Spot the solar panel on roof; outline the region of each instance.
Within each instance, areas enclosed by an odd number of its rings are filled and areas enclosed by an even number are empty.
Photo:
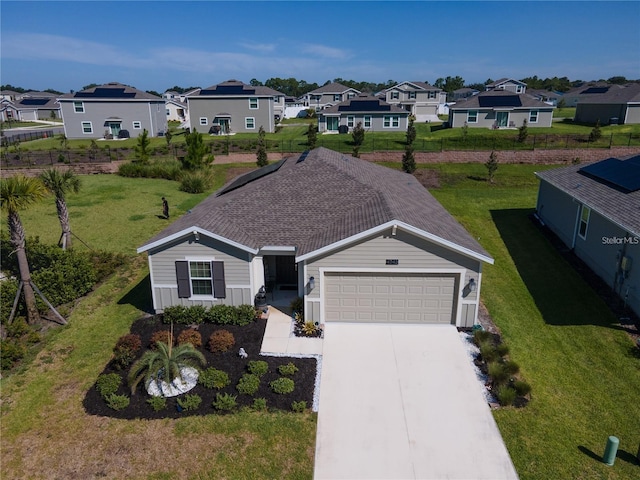
[[[96,87],[94,92],[77,92],[75,95],[76,98],[135,98],[136,92],[125,92],[125,88],[106,88]]]
[[[348,104],[344,105],[340,105],[338,108],[339,111],[365,111],[369,112],[378,111],[390,111],[391,106],[387,104],[382,104],[376,100],[353,100]]]
[[[216,194],[216,197],[223,195],[254,181],[257,180],[278,170],[287,159],[284,159],[280,161],[266,166],[254,171],[241,176],[236,179],[228,186]]]
[[[48,103],[50,99],[44,98],[26,98],[19,102],[23,105],[40,106],[44,105]]]
[[[200,95],[250,95],[255,94],[255,89],[247,88],[246,90],[244,85],[218,85],[215,89],[205,90],[201,90]]]
[[[584,94],[597,94],[606,93],[609,89],[609,87],[591,87],[581,92]]]
[[[500,95],[498,96],[478,96],[479,107],[518,107],[522,106],[521,98],[517,95]]]
[[[583,167],[579,171],[580,173],[624,192],[628,193],[640,190],[640,162],[635,162],[624,161],[614,158],[611,158]]]

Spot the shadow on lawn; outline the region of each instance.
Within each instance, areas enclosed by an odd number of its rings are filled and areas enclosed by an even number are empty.
[[[493,220],[523,281],[547,324],[554,325],[596,325],[621,329],[615,316],[604,309],[597,294],[563,257],[555,246],[531,217],[534,209],[491,210]]]
[[[141,281],[127,292],[118,302],[119,305],[125,304],[129,304],[142,311],[149,313],[153,313],[153,308],[151,294],[150,275],[146,275]]]

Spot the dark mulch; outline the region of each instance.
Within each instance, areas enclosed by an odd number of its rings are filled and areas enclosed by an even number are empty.
[[[84,407],[88,414],[126,419],[142,418],[146,419],[169,418],[220,413],[211,406],[218,392],[237,396],[236,400],[239,407],[252,405],[255,398],[266,398],[267,408],[291,411],[291,404],[295,401],[306,401],[308,409],[312,407],[316,373],[316,358],[267,357],[259,355],[260,348],[266,324],[266,319],[260,319],[247,326],[240,326],[201,324],[198,329],[202,336],[203,346],[199,349],[205,355],[207,362],[206,368],[211,367],[225,371],[231,379],[229,386],[219,390],[206,388],[199,384],[186,394],[197,394],[203,399],[198,410],[177,412],[177,397],[167,399],[167,408],[155,413],[147,402],[149,397],[141,382],[128,407],[120,411],[110,409],[94,387],[88,391],[83,402]],[[254,396],[239,393],[235,388],[242,375],[247,372],[247,363],[252,360],[263,360],[269,364],[269,372],[261,377],[260,388]],[[151,335],[156,331],[170,329],[169,325],[163,324],[158,317],[147,317],[138,320],[132,325],[131,332],[140,335],[142,340],[141,355],[150,344]],[[277,368],[290,362],[294,363],[299,370],[291,377],[295,383],[295,390],[290,394],[278,394],[273,392],[269,386],[270,382],[280,377]],[[232,350],[224,353],[212,353],[206,348],[211,334],[220,329],[228,330],[233,334],[236,342]],[[101,373],[117,373],[123,377],[122,385],[117,393],[130,395],[130,391],[126,383],[127,370],[117,370],[110,362]],[[241,358],[238,354],[240,346],[249,354],[247,359]],[[176,338],[182,330],[190,327],[174,326],[174,334]]]

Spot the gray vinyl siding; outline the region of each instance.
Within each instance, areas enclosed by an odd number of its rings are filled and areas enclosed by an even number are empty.
[[[320,305],[320,301],[306,301],[306,310],[305,317],[306,321],[316,322],[321,323]]]
[[[83,98],[79,99],[59,100],[63,119],[66,137],[70,139],[92,139],[103,138],[106,129],[105,122],[108,117],[115,117],[121,119],[121,129],[129,131],[130,136],[134,138],[142,134],[145,128],[151,137],[158,136],[158,132],[167,130],[166,110],[164,100],[152,101],[144,101],[140,100],[134,101],[117,101],[95,100]],[[93,134],[83,134],[82,122],[92,122]],[[74,107],[74,101],[82,101],[84,105],[84,113],[76,113]],[[133,122],[140,122],[141,129],[133,129]]]
[[[623,122],[627,124],[640,124],[640,105],[627,105],[626,118],[620,119],[620,122]]]
[[[188,97],[188,108],[191,127],[201,133],[208,134],[215,118],[219,113],[230,114],[230,127],[232,133],[257,133],[261,125],[267,133],[274,133],[274,104],[273,97],[255,95],[243,97],[217,97],[213,98],[201,97]],[[248,116],[255,119],[255,129],[245,129],[245,120]],[[249,109],[249,98],[258,98],[258,109]],[[200,118],[207,118],[207,126],[200,125]]]
[[[611,118],[618,118],[619,123],[625,122],[625,116],[626,104],[590,104],[578,103],[576,108],[575,121],[581,123],[587,123],[594,124],[599,121],[601,125],[608,125]]]
[[[576,224],[576,219],[579,212],[580,205],[574,201],[572,197],[545,181],[541,179],[538,195],[537,214],[548,227],[568,246],[572,246]]]
[[[497,119],[496,111],[484,109],[475,109],[471,108],[466,110],[458,110],[450,109],[449,118],[452,128],[463,127],[467,119],[468,111],[478,111],[477,123],[468,123],[468,128],[492,128]],[[537,123],[528,123],[528,126],[533,128],[538,127],[550,127],[552,122],[553,112],[552,108],[546,109],[531,109],[538,111],[538,118]],[[513,122],[512,128],[520,127],[525,119],[529,122],[530,110],[514,110],[509,112],[508,126]]]
[[[475,321],[476,315],[476,304],[464,303],[462,304],[461,321],[460,327],[469,328],[473,326]]]
[[[367,131],[388,131],[395,132],[406,131],[408,124],[408,114],[400,113],[389,113],[385,114],[373,113],[361,113],[347,112],[340,115],[339,125],[347,125],[347,117],[351,116],[355,117],[354,122],[354,127],[361,121],[366,132]],[[394,116],[399,117],[398,127],[384,127],[384,116]],[[326,117],[320,113],[318,120],[318,132],[326,132],[327,128]],[[371,127],[365,127],[364,126],[364,119],[365,115],[371,117]]]
[[[175,305],[183,305],[187,306],[196,304],[210,306],[216,303],[221,303],[233,305],[252,304],[251,288],[250,261],[249,254],[221,242],[201,236],[200,242],[177,241],[157,249],[149,251],[150,265],[152,276],[151,280],[153,286],[156,303],[154,307],[157,311],[161,311],[168,306]],[[215,260],[224,262],[226,289],[226,298],[213,300],[191,300],[178,297],[175,261],[184,260],[189,258],[199,258]]]

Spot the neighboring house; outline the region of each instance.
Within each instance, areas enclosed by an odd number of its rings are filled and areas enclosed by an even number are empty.
[[[365,94],[361,94],[356,97],[331,107],[318,111],[318,132],[323,133],[337,133],[341,131],[345,133],[353,129],[360,121],[365,131],[407,131],[409,112],[395,105],[390,105],[380,98]]]
[[[601,125],[616,124],[640,124],[640,84],[635,83],[625,86],[613,85],[609,87],[596,88],[602,92],[584,95],[578,100],[574,121],[578,123],[596,124],[599,121]]]
[[[14,103],[10,100],[4,98],[0,100],[0,121],[16,121],[19,119],[18,112],[17,108],[16,108]]]
[[[611,158],[584,166],[577,165],[535,173],[540,180],[537,204],[537,215],[566,245],[612,288],[636,314],[640,315],[640,154],[626,160]]]
[[[538,100],[543,102],[549,105],[557,106],[558,102],[563,98],[562,94],[556,92],[545,90],[536,90],[528,89],[527,94]]]
[[[317,111],[330,107],[354,97],[361,93],[361,92],[353,88],[348,87],[336,82],[328,84],[309,92],[301,97],[304,106],[314,109]]]
[[[413,82],[405,81],[391,87],[384,91],[385,97],[385,101],[390,104],[396,105],[408,111],[411,115],[415,116],[417,122],[439,122],[438,114],[440,106],[446,104],[446,92],[439,88],[430,85],[424,82]]]
[[[284,94],[268,87],[247,85],[237,80],[229,80],[188,94],[186,97],[191,128],[202,133],[228,134],[233,133],[257,133],[261,125],[267,133],[275,133],[275,125],[283,118],[285,105],[285,98]]]
[[[177,97],[172,99],[165,99],[165,106],[167,118],[167,121],[177,121],[184,122],[188,117],[188,106],[186,102],[181,102]]]
[[[118,138],[127,134],[121,131],[126,131],[129,137],[137,137],[146,129],[149,136],[155,137],[167,130],[167,118],[164,99],[155,95],[115,82],[113,82],[74,93],[64,95],[58,98],[61,108],[66,138],[72,139],[87,138],[91,139],[104,138]]]
[[[514,79],[508,78],[503,78],[486,85],[486,91],[502,90],[520,94],[521,93],[526,93],[526,83]]]
[[[304,298],[304,314],[307,321],[322,323],[332,321],[360,322],[439,323],[471,328],[477,321],[483,262],[493,264],[493,260],[479,244],[412,175],[323,148],[290,157],[237,178],[193,208],[138,249],[138,253],[148,252],[153,309],[158,313],[173,305],[251,304],[260,288],[265,285],[271,305],[287,305],[286,294]]]
[[[162,97],[166,100],[178,99],[179,101],[180,95],[177,91],[171,90],[166,90],[162,95]]]
[[[451,127],[462,127],[466,124],[471,128],[516,128],[522,126],[525,119],[529,127],[551,127],[554,107],[533,98],[525,94],[515,94],[510,91],[494,90],[480,93],[449,107],[449,123]]]
[[[0,93],[0,100],[4,100],[15,101],[18,97],[20,95],[18,92],[10,90],[1,90]]]
[[[53,118],[61,118],[61,107],[57,100],[54,96],[47,96],[43,97],[33,96],[22,96],[22,98],[13,103],[18,113],[18,118],[22,121],[51,120]]]
[[[479,93],[478,90],[467,87],[463,87],[452,92],[452,101],[457,102],[468,98]]]
[[[602,90],[602,88],[610,88],[612,85],[605,82],[589,82],[574,88],[564,93],[562,97],[564,101],[565,107],[570,107],[572,108],[577,106],[578,101],[593,94],[601,93],[607,90]]]

